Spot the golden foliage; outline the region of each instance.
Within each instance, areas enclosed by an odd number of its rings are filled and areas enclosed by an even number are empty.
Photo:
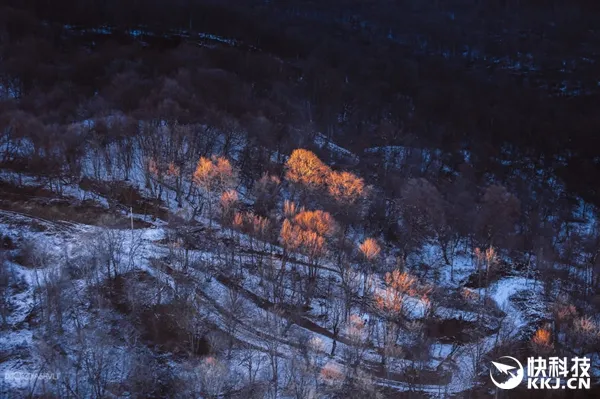
[[[233,221],[232,223],[235,228],[243,231],[253,236],[263,238],[267,235],[270,225],[268,218],[256,215],[252,212],[246,212],[244,213],[236,212],[233,217]]]
[[[489,265],[491,265],[496,262],[497,258],[495,249],[492,247],[490,247],[483,251],[479,248],[475,248],[475,249],[474,253],[477,260],[482,263],[485,262]]]
[[[221,196],[220,200],[221,206],[225,209],[229,209],[239,199],[237,191],[236,191],[232,189],[224,192]]]
[[[550,331],[542,328],[537,330],[532,339],[533,342],[539,345],[549,345],[550,343],[551,334]]]
[[[398,270],[386,273],[385,278],[386,288],[377,290],[375,298],[375,302],[378,308],[387,312],[401,312],[405,295],[414,295],[416,292],[416,278],[405,272],[401,272]]]
[[[372,238],[367,238],[359,247],[360,251],[366,259],[370,261],[374,259],[379,255],[381,249],[376,240]]]
[[[233,226],[238,229],[242,229],[244,224],[244,217],[242,213],[238,212],[236,212],[233,219]]]
[[[331,236],[335,231],[335,222],[332,216],[327,212],[318,210],[314,211],[302,211],[294,217],[294,222],[304,230],[313,231],[322,236]]]
[[[316,188],[323,187],[330,172],[329,167],[322,162],[315,154],[308,150],[302,149],[295,149],[292,153],[286,164],[286,179],[292,182],[301,184],[310,188]]]
[[[209,191],[220,190],[225,190],[232,187],[235,184],[236,174],[230,162],[226,158],[213,156],[212,160],[202,156],[199,160],[193,175],[193,182],[198,185]]]
[[[281,228],[279,237],[280,241],[287,250],[292,250],[301,249],[314,260],[324,254],[326,245],[325,236],[333,234],[335,230],[335,224],[333,219],[329,213],[320,210],[314,211],[305,211],[302,207],[299,211],[293,202],[286,201],[284,204],[284,213],[289,216],[295,215],[294,217],[285,219]]]
[[[266,234],[268,230],[270,224],[269,220],[265,217],[264,217],[257,215],[252,215],[251,220],[252,232],[255,236],[264,237]]]
[[[395,270],[392,272],[387,272],[384,279],[387,286],[397,291],[411,295],[415,295],[416,289],[417,279],[409,274],[405,272],[400,272],[399,270]]]
[[[490,264],[495,263],[496,259],[496,252],[494,248],[493,247],[489,247],[485,252],[485,259],[488,264]]]
[[[337,172],[333,171],[328,175],[327,179],[328,193],[337,201],[346,204],[351,204],[353,203],[365,194],[365,190],[364,181],[360,178],[349,172]]]
[[[496,266],[497,262],[497,257],[495,249],[492,246],[483,251],[479,248],[475,248],[474,253],[476,262],[476,266],[478,270],[484,269],[488,272]]]
[[[322,255],[324,251],[325,247],[325,241],[324,237],[320,235],[313,231],[309,231],[303,230],[300,235],[302,237],[300,238],[302,245],[311,257],[316,257]]]
[[[397,313],[401,311],[404,300],[404,296],[400,292],[388,287],[386,288],[377,290],[375,297],[375,303],[378,308],[387,312]]]
[[[206,180],[210,178],[213,173],[213,163],[207,158],[201,157],[198,162],[195,170],[193,175],[193,179],[194,183],[199,184],[199,185]]]
[[[531,339],[532,347],[533,345],[534,349],[541,353],[545,353],[550,351],[553,347],[551,339],[551,333],[549,329],[543,328],[539,328]]]
[[[213,156],[213,161],[215,172],[218,176],[233,176],[234,173],[233,168],[229,160],[223,157],[217,157],[216,160]]]
[[[333,171],[325,164],[312,152],[304,149],[296,149],[292,153],[286,164],[286,179],[291,182],[303,185],[310,189],[326,189],[329,194],[339,203],[348,205],[352,204],[362,197],[366,196],[366,188],[363,180],[350,172],[344,171],[341,172]]]
[[[295,250],[301,245],[302,241],[302,231],[299,227],[294,225],[286,218],[283,223],[282,227],[280,231],[280,241],[284,247],[288,250]]]
[[[286,218],[292,219],[300,212],[304,211],[304,208],[299,208],[294,202],[287,200],[284,201],[283,213]]]

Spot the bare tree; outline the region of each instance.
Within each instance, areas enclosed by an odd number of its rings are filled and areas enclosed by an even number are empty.
[[[247,384],[252,392],[256,383],[259,373],[262,369],[262,365],[266,362],[267,358],[265,354],[261,351],[256,349],[249,344],[245,344],[242,349],[243,349],[240,353],[240,363],[246,370]]]
[[[272,338],[265,341],[266,351],[270,368],[270,379],[271,377],[270,392],[271,396],[275,398],[278,397],[279,388],[281,344],[276,337],[284,337],[286,329],[286,321],[275,308],[270,312],[266,311],[263,313],[265,329],[270,332]]]
[[[256,181],[252,189],[252,192],[255,198],[254,205],[255,212],[260,215],[265,217],[270,215],[276,208],[279,201],[281,190],[281,180],[276,176],[265,174],[257,181]]]
[[[105,274],[108,279],[115,279],[120,275],[130,271],[134,268],[137,255],[142,245],[141,235],[141,231],[125,230],[119,228],[115,220],[110,218],[105,218],[101,223],[101,227],[94,241],[94,253],[99,262],[104,265]]]
[[[286,391],[288,391],[291,396],[297,399],[312,399],[317,397],[316,386],[313,376],[309,368],[300,356],[294,354],[287,360],[286,377]]]
[[[236,334],[239,326],[251,317],[248,306],[245,299],[240,291],[234,288],[228,288],[225,297],[223,301],[223,305],[227,312],[224,316],[225,326],[225,330],[228,335],[229,343],[227,353],[227,358],[231,359],[233,347],[236,340]]]
[[[345,346],[343,356],[345,363],[351,372],[346,374],[347,381],[351,384],[356,379],[359,374],[360,366],[364,358],[368,344],[369,337],[365,322],[357,315],[351,315],[347,324],[345,334],[350,341],[350,345]]]
[[[583,316],[575,319],[569,333],[567,335],[567,339],[571,347],[576,350],[576,353],[582,356],[588,354],[598,354],[597,348],[600,343],[600,323],[591,316]]]
[[[338,338],[341,331],[344,325],[345,317],[347,313],[347,308],[348,304],[341,298],[332,293],[332,297],[328,298],[327,303],[327,309],[326,313],[328,326],[331,330],[333,335],[333,339],[330,356],[335,356]]]
[[[4,250],[0,250],[0,319],[2,322],[1,328],[7,327],[8,320],[8,316],[10,312],[10,297],[11,291],[10,287],[14,282],[14,274],[9,264],[6,259],[6,255]]]
[[[230,375],[228,365],[226,362],[214,357],[208,357],[203,360],[197,368],[197,376],[200,387],[200,391],[204,397],[211,399],[215,399],[219,398],[231,389]]]

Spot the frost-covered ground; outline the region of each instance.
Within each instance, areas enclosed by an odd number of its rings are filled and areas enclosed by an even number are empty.
[[[32,309],[32,300],[34,281],[34,271],[28,270],[16,264],[9,265],[27,284],[26,289],[14,295],[12,300],[20,306],[11,314],[12,331],[0,340],[1,350],[11,353],[25,353],[24,359],[18,356],[0,364],[0,373],[7,375],[41,369],[39,360],[29,354],[31,348],[36,346],[35,333],[24,321]],[[98,230],[97,226],[73,225],[66,231],[58,229],[41,232],[28,231],[20,227],[18,231],[9,227],[11,222],[28,222],[27,217],[10,213],[2,213],[3,230],[11,235],[17,235],[34,242],[52,252],[61,254],[65,245],[69,254],[77,254],[86,251],[86,241],[81,238]],[[284,359],[297,349],[297,344],[285,337],[280,336],[281,330],[275,331],[252,320],[267,319],[267,311],[248,298],[244,298],[246,313],[252,317],[236,327],[236,338],[264,351],[270,350],[269,341],[278,340],[277,351]],[[136,268],[144,270],[166,282],[170,282],[170,277],[152,267],[149,259],[163,257],[167,252],[165,247],[157,242],[165,236],[164,227],[158,226],[148,229],[135,230],[133,237],[142,242],[135,255]],[[498,282],[491,288],[492,298],[496,301],[499,308],[505,309],[516,318],[515,334],[524,323],[524,319],[516,308],[511,305],[510,296],[521,290],[531,289],[534,283],[522,278],[509,278]],[[455,392],[466,390],[469,386],[464,365],[469,364],[470,354],[466,349],[455,353],[451,362],[458,366],[456,376],[448,387],[430,386],[419,386],[419,389],[433,394],[440,391]],[[313,355],[317,356],[325,356],[331,351],[333,339],[311,329],[294,324],[284,323],[287,328],[286,336],[291,337],[303,334],[311,336],[320,342]],[[229,288],[215,278],[206,279],[200,272],[197,277],[200,287],[207,298],[212,298],[216,307],[220,303],[224,303]],[[406,298],[411,310],[410,317],[421,318],[426,311],[419,299]],[[467,320],[470,313],[455,309],[437,308],[438,317],[456,318],[459,314]],[[226,314],[221,313],[217,307],[217,311],[210,313],[210,321],[225,330],[227,326]],[[447,345],[440,344],[433,347],[432,352],[440,361],[450,354],[451,348]],[[411,388],[408,383],[378,378],[380,384],[402,390]],[[343,335],[338,338],[336,356],[334,360],[343,365],[344,361],[341,355],[346,349]],[[254,294],[261,295],[256,281],[257,277],[247,274],[244,285],[250,288],[254,287]],[[219,258],[210,252],[199,252],[195,254],[218,264]],[[27,381],[15,379],[8,381],[10,388],[23,388]],[[364,359],[377,364],[380,355],[368,350]],[[124,252],[131,246],[131,231],[122,230],[125,241]],[[395,372],[401,372],[403,368],[409,366],[410,362],[405,361],[394,364],[391,370]],[[491,339],[486,339],[483,344],[486,351],[490,349]],[[248,261],[248,257],[237,257],[240,262]],[[323,271],[323,276],[330,272]],[[292,267],[293,261],[287,267]],[[243,357],[237,350],[237,355]]]
[[[212,266],[217,271],[189,270],[185,278],[193,281],[208,310],[206,315],[210,322],[224,331],[231,330],[231,315],[225,305],[231,290],[241,290],[245,318],[238,320],[234,337],[265,356],[274,351],[279,362],[294,355],[303,346],[296,337],[312,337],[308,352],[316,359],[324,359],[332,351],[334,341],[329,319],[321,317],[328,305],[323,299],[313,301],[311,310],[296,318],[287,313],[275,315],[266,300],[267,289],[255,269],[246,266],[257,262],[258,254],[251,254],[250,249],[264,251],[260,258],[277,271],[283,267],[281,256],[284,250],[273,243],[263,243],[244,234],[223,228],[216,222],[209,223],[205,215],[197,215],[194,222],[203,228],[212,223],[212,232],[206,236],[206,249],[189,251],[189,256]],[[5,361],[0,362],[0,374],[29,373],[43,369],[43,362],[36,354],[36,348],[40,343],[39,331],[31,323],[34,304],[34,287],[39,284],[39,276],[61,267],[67,258],[89,255],[93,239],[107,227],[52,221],[13,211],[0,211],[0,234],[9,236],[19,243],[32,242],[49,255],[40,268],[32,269],[14,262],[7,263],[17,281],[23,281],[10,292],[11,302],[15,304],[8,319],[9,329],[0,338],[0,352],[8,355]],[[470,290],[482,297],[485,293],[506,316],[501,321],[501,328],[508,331],[507,337],[520,337],[546,317],[540,282],[521,276],[506,276],[492,283],[490,287]],[[441,393],[456,393],[470,389],[480,376],[473,359],[479,359],[493,349],[499,338],[499,332],[465,344],[450,344],[434,339],[428,350],[431,357],[424,365],[430,369],[441,366],[452,374],[449,384],[417,384],[417,389],[435,396]],[[145,214],[131,213],[121,209],[122,215],[149,223],[153,227],[130,230],[124,229],[116,231],[122,237],[121,260],[124,269],[133,268],[146,272],[173,290],[177,283],[172,275],[157,266],[155,260],[165,258],[170,250],[164,240],[170,232],[167,222]],[[437,272],[423,275],[427,283],[440,287],[449,293],[461,291],[464,283],[476,269],[472,257],[456,253],[452,266],[446,264],[437,245],[429,244],[408,260],[409,268],[424,263]],[[143,153],[136,151],[128,183],[148,198],[155,198],[158,181],[152,181],[148,187]],[[444,303],[433,306],[435,319],[475,322],[482,319],[493,321],[491,316],[472,309],[467,310]],[[399,390],[415,389],[415,385],[392,377],[417,364],[405,356],[388,365],[388,377],[376,376],[377,384]],[[111,169],[91,153],[82,170],[87,178],[119,181],[125,179],[121,171]],[[91,199],[108,210],[111,206],[110,199],[76,185],[62,184],[62,195],[77,201]],[[405,296],[406,318],[415,321],[423,320],[430,308],[423,297]],[[351,350],[354,342],[344,329],[336,338],[336,355],[327,359],[342,368],[346,366],[344,353]],[[184,200],[181,208],[175,200],[175,192],[164,184],[162,201],[170,214],[184,214],[195,205]],[[333,258],[324,257],[318,264],[320,280],[339,281],[339,272]],[[0,179],[20,185],[35,186],[42,184],[38,179],[2,170]],[[378,330],[385,328],[369,311],[355,305],[349,312],[358,315],[371,328]],[[365,365],[376,365],[382,360],[375,343],[367,343],[364,355]],[[308,258],[296,254],[287,261],[285,272],[304,271]],[[318,136],[317,145],[354,160],[356,155]],[[3,392],[31,387],[30,382],[19,379],[4,379]],[[234,257],[225,256],[218,244],[233,237],[237,247]],[[287,280],[282,292],[284,297],[291,298],[297,294]],[[370,279],[376,293],[385,286],[379,277]],[[70,289],[78,293],[86,288],[83,280],[77,280]],[[249,350],[237,348],[232,356],[244,358]],[[232,270],[242,271],[234,284],[228,278],[233,275]],[[171,360],[174,370],[184,370],[184,364]],[[353,264],[359,281],[363,281],[359,265]],[[43,232],[32,227],[34,221],[44,227]],[[352,239],[359,243],[362,237],[358,235]],[[524,297],[528,306],[519,305]],[[184,184],[183,191],[187,191],[189,182]],[[265,373],[270,366],[264,361]],[[405,149],[398,148],[401,157]],[[581,228],[593,228],[591,223]],[[381,153],[379,149],[367,152]]]

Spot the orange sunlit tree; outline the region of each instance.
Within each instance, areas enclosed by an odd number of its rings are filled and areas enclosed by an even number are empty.
[[[398,353],[397,343],[401,329],[401,322],[405,321],[407,309],[406,310],[407,297],[417,294],[417,281],[415,277],[405,272],[395,271],[386,273],[384,279],[385,283],[384,288],[375,289],[374,301],[379,314],[383,318],[383,322],[379,327],[381,331],[380,344],[380,352],[382,364],[385,368],[388,355],[393,356]]]
[[[299,213],[304,211],[304,207],[298,207],[295,202],[287,200],[285,200],[284,203],[283,210],[283,214],[285,218],[292,219]]]
[[[367,238],[364,242],[359,245],[359,251],[363,260],[362,264],[363,278],[363,292],[366,296],[367,290],[367,279],[368,273],[372,273],[374,270],[376,261],[381,251],[380,247],[376,240],[372,238]]]
[[[326,165],[311,151],[303,149],[295,149],[286,163],[286,174],[285,176],[288,181],[301,185],[309,189],[314,190],[324,187],[331,169]]]
[[[333,171],[316,156],[313,152],[303,149],[296,149],[292,153],[286,164],[286,179],[291,182],[313,191],[322,189],[326,192],[340,205],[348,207],[354,204],[366,196],[366,187],[363,180],[350,172],[344,171]]]
[[[367,238],[361,245],[360,243],[359,249],[363,257],[368,261],[372,261],[380,254],[381,250],[380,246],[375,239],[371,238]]]
[[[282,227],[280,231],[280,241],[282,245],[285,252],[290,252],[294,251],[298,249],[302,242],[302,231],[300,227],[291,223],[287,218],[283,222]]]
[[[335,232],[336,226],[332,216],[327,212],[321,210],[309,211],[305,211],[303,210],[295,215],[294,219],[294,223],[298,225],[302,229],[308,231],[313,231],[322,236],[331,236]]]
[[[236,184],[238,175],[227,158],[214,156],[210,159],[204,157],[200,157],[193,175],[193,182],[196,187],[201,188],[204,192],[204,198],[208,206],[208,210],[211,228],[212,226],[213,210],[216,199],[222,192],[233,188]]]
[[[341,205],[348,206],[352,205],[365,196],[366,190],[363,179],[362,179],[351,173],[346,171],[340,172],[334,172],[328,173],[327,182],[328,193]]]
[[[235,214],[235,209],[238,202],[239,198],[237,191],[231,189],[222,193],[220,198],[221,216],[221,220],[223,225],[229,225],[232,221]]]
[[[392,272],[387,272],[384,278],[385,284],[385,288],[377,291],[375,301],[379,309],[399,315],[402,313],[405,295],[414,295],[416,291],[416,278],[405,272],[401,272],[397,269]]]
[[[551,332],[549,328],[539,328],[532,337],[530,342],[533,350],[537,353],[541,355],[551,353],[554,347],[552,340],[552,336]]]
[[[285,265],[290,253],[297,250],[307,256],[308,260],[306,263],[307,269],[307,288],[305,291],[305,301],[307,304],[310,299],[318,277],[318,263],[325,253],[326,249],[326,238],[332,236],[336,230],[336,226],[335,222],[330,214],[321,210],[309,211],[298,209],[294,203],[287,201],[284,205],[284,212],[289,218],[284,219],[279,235],[279,239],[283,247],[284,251],[282,263],[282,273],[285,268]]]
[[[293,218],[293,231],[299,238],[300,243],[299,248],[308,258],[308,274],[310,279],[315,279],[317,275],[318,264],[319,260],[325,253],[325,241],[326,237],[330,237],[336,232],[336,225],[332,216],[327,212],[319,210],[313,211],[301,211]]]
[[[479,286],[482,287],[482,275],[485,275],[485,296],[487,296],[487,292],[489,284],[490,272],[494,270],[495,266],[497,265],[498,259],[496,251],[492,246],[483,251],[479,248],[475,248],[474,255],[475,253],[476,268],[478,273],[479,279]]]

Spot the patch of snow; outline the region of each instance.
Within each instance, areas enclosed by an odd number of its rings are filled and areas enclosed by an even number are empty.
[[[350,158],[354,162],[358,162],[359,158],[355,154],[348,150],[342,147],[327,139],[327,137],[321,133],[318,133],[315,138],[314,141],[317,146],[322,149],[326,149],[336,154],[341,157],[346,157]]]
[[[223,37],[212,34],[206,33],[198,33],[198,37],[202,38],[203,39],[207,39],[224,43],[231,45],[237,45],[238,41],[231,39],[223,38]]]
[[[490,289],[491,293],[490,296],[495,301],[499,308],[508,313],[509,312],[516,317],[514,321],[516,329],[514,333],[518,333],[520,328],[528,324],[528,322],[519,310],[510,300],[512,296],[519,292],[524,291],[532,292],[530,296],[532,301],[537,300],[537,294],[542,288],[540,282],[532,279],[521,277],[510,277],[497,281]]]

